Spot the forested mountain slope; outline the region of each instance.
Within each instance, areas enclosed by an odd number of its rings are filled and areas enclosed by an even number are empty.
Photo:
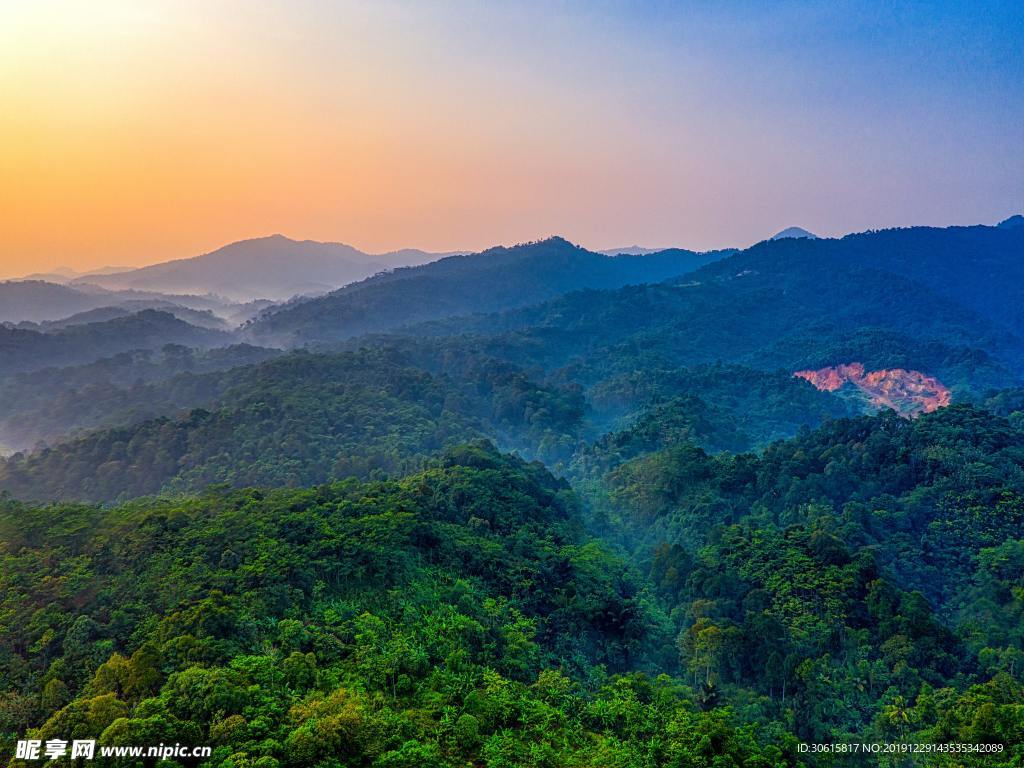
[[[45,428],[57,434],[63,425],[78,423],[82,436],[0,461],[0,487],[21,498],[109,500],[168,489],[201,489],[207,483],[294,485],[378,473],[406,472],[418,466],[424,456],[443,446],[475,436],[485,436],[558,469],[567,463],[583,442],[639,420],[666,419],[688,439],[713,450],[747,450],[824,421],[858,412],[850,403],[789,374],[722,365],[640,371],[612,376],[586,391],[571,381],[540,377],[463,345],[435,341],[322,355],[299,352],[278,356],[259,348],[236,347],[193,355],[171,348],[155,359],[139,354],[64,372],[68,387],[46,386],[46,376],[31,374],[0,385],[9,410],[0,410],[0,434],[12,446]],[[165,366],[183,371],[167,379],[159,376]],[[109,382],[130,377],[137,383],[118,387]],[[221,370],[229,360],[255,363]]]
[[[0,442],[15,450],[31,449],[39,442],[54,443],[84,431],[104,427],[124,427],[149,418],[172,415],[181,409],[189,409],[211,402],[229,384],[229,377],[204,375],[262,362],[279,355],[280,351],[243,345],[235,345],[204,350],[166,344],[163,348],[123,352],[82,365],[44,368],[0,379]]]
[[[750,691],[765,697],[759,719],[790,710],[795,730],[806,743],[875,738],[923,742],[949,735],[972,720],[965,711],[989,700],[1000,722],[974,723],[976,738],[1019,743],[1023,723],[1009,696],[1019,689],[1024,606],[1021,601],[1024,527],[1024,435],[1013,421],[967,406],[956,406],[909,421],[890,414],[833,422],[816,431],[771,446],[761,455],[709,455],[686,441],[652,439],[645,426],[607,440],[576,461],[575,481],[590,501],[595,525],[629,550],[679,623],[680,658],[696,686],[712,684],[725,701],[749,701]],[[956,701],[965,684],[995,680],[986,692]]]
[[[4,327],[0,327],[0,378],[14,374],[49,367],[83,364],[124,351],[161,348],[168,343],[200,348],[229,345],[233,338],[226,332],[195,326],[178,319],[168,312],[153,310],[145,310],[128,316],[99,322],[71,326],[48,333]]]
[[[1021,302],[1020,287],[1024,282],[1024,227],[974,226],[941,228],[917,227],[885,230],[849,235],[840,239],[789,239],[760,243],[735,255],[727,262],[702,268],[694,276],[695,280],[726,279],[748,270],[783,276],[821,270],[876,270],[911,280],[989,320],[997,323],[1018,335],[1024,333],[1024,306]]]
[[[170,382],[152,391],[206,400],[210,407],[191,410],[184,418],[159,418],[93,433],[36,452],[15,455],[0,464],[0,488],[19,498],[111,500],[173,490],[199,490],[214,482],[233,485],[298,486],[351,476],[406,473],[419,467],[427,456],[448,445],[474,437],[489,436],[512,448],[553,460],[569,457],[584,411],[579,391],[540,386],[506,364],[491,360],[474,361],[458,375],[434,374],[408,364],[401,356],[387,351],[368,350],[328,355],[297,353],[256,365]]]
[[[1016,330],[1010,308],[1024,305],[1023,283],[1015,279],[1017,232],[983,227],[966,230],[897,230],[854,236],[839,241],[787,239],[763,243],[675,280],[608,291],[579,291],[532,307],[421,324],[409,330],[415,334],[433,336],[475,335],[489,354],[548,369],[572,366],[580,383],[594,382],[610,374],[653,367],[669,368],[724,360],[769,370],[781,367],[790,371],[859,361],[870,370],[903,367],[938,376],[951,386],[979,391],[1020,381],[1024,344]],[[1006,310],[986,311],[981,289],[964,276],[965,290],[959,291],[961,275],[950,268],[938,270],[943,279],[932,276],[925,264],[917,271],[899,268],[904,250],[932,246],[950,262],[970,263],[980,241],[999,240],[1001,272],[990,269],[982,285],[999,283],[994,299],[1006,304]],[[876,255],[860,259],[845,251],[854,247]]]
[[[720,256],[716,253],[701,254],[676,249],[638,256],[610,256],[589,252],[558,237],[523,245],[495,248],[476,254],[449,257],[426,265],[395,270],[341,289],[326,296],[288,305],[265,313],[248,328],[249,338],[260,344],[298,344],[339,340],[370,332],[392,329],[419,321],[530,305],[579,288],[612,288],[630,284],[654,282],[685,273]]]
[[[628,455],[598,455],[575,468],[587,509],[582,514],[567,484],[483,444],[455,448],[405,480],[368,483],[353,480],[308,490],[213,492],[196,499],[144,500],[113,508],[66,505],[36,509],[8,500],[0,508],[1,658],[8,680],[0,712],[4,730],[49,738],[80,727],[107,743],[159,740],[214,745],[214,764],[311,765],[342,752],[353,765],[531,764],[656,766],[701,765],[726,756],[737,765],[864,765],[864,759],[801,756],[796,743],[834,740],[990,743],[1001,745],[1000,755],[961,755],[957,764],[1010,766],[1024,754],[1019,675],[1024,472],[1024,436],[1008,420],[962,405],[909,422],[891,415],[839,421],[757,455],[709,455],[682,439],[643,441]],[[642,573],[582,531],[587,520],[630,552]]]
[[[697,711],[690,692],[668,677],[651,678],[631,671],[670,664],[669,624],[624,561],[586,534],[568,489],[538,466],[510,460],[482,444],[453,450],[425,472],[400,482],[363,484],[353,481],[312,490],[218,494],[178,502],[136,503],[113,509],[73,506],[33,509],[5,501],[0,509],[1,660],[7,689],[0,698],[0,733],[29,731],[41,739],[87,731],[102,743],[155,742],[213,745],[212,765],[304,766],[353,765],[450,767],[460,765],[686,765],[724,755],[743,765],[794,765],[794,741],[775,727],[744,724],[729,710]]]

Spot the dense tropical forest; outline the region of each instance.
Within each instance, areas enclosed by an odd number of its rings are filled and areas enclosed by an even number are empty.
[[[327,294],[272,305],[233,331],[201,328],[168,311],[3,329],[10,353],[0,360],[0,483],[0,754],[12,767],[39,764],[13,758],[17,739],[97,739],[100,744],[208,744],[211,758],[160,761],[110,758],[114,766],[544,768],[763,768],[779,766],[1016,766],[1024,764],[1024,335],[1021,226],[876,231],[837,240],[781,239],[738,251],[605,257],[555,239],[394,270]],[[940,381],[952,404],[926,399],[920,381]],[[861,388],[834,373],[850,363],[872,380]],[[812,746],[889,745],[877,754]]]

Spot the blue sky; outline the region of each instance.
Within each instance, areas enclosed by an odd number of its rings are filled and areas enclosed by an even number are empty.
[[[279,231],[294,237],[345,241],[372,251],[414,246],[443,250],[474,248],[559,234],[593,248],[636,243],[704,248],[746,245],[791,224],[829,235],[893,226],[994,222],[1024,207],[1024,2],[721,2],[715,3],[246,1],[40,0],[34,3],[0,2],[0,83],[9,101],[0,122],[0,171],[21,182],[0,185],[0,223],[9,241],[6,272],[64,264],[143,263],[202,252],[230,241]]]

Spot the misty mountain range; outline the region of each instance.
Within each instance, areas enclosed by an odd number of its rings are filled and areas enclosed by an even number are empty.
[[[993,227],[889,230],[837,239],[818,239],[808,231],[792,227],[746,250],[730,249],[701,253],[679,249],[612,249],[614,256],[588,251],[558,237],[512,247],[497,247],[475,254],[442,255],[410,250],[374,257],[342,244],[298,242],[279,236],[237,242],[205,255],[123,272],[77,277],[65,284],[28,280],[0,282],[0,322],[7,323],[8,347],[31,347],[32,334],[55,335],[79,325],[105,337],[108,325],[147,311],[146,317],[166,316],[197,329],[197,338],[209,339],[207,331],[229,334],[236,340],[272,347],[333,343],[368,333],[377,333],[465,316],[462,328],[479,328],[479,320],[468,317],[544,306],[544,302],[583,289],[605,290],[654,283],[712,268],[758,280],[770,269],[764,258],[778,258],[784,271],[772,280],[788,280],[831,268],[833,276],[855,267],[860,282],[874,269],[891,278],[921,282],[920,291],[943,291],[1015,334],[1024,334],[1024,320],[1013,295],[1021,261],[1011,258],[1022,217],[1014,216]],[[380,270],[381,260],[425,263]],[[962,254],[959,260],[936,257],[949,249]],[[3,362],[8,370],[20,370],[26,363],[13,363],[14,357]],[[280,303],[252,297],[270,295],[288,298]],[[25,359],[46,361],[48,356],[34,353]],[[993,286],[991,276],[998,273],[1006,277]],[[48,342],[39,348],[63,349]],[[508,315],[501,323],[517,323]],[[691,292],[702,296],[707,287]]]
[[[576,382],[597,397],[624,373],[726,362],[761,371],[815,370],[855,362],[896,381],[892,368],[940,378],[957,398],[1015,384],[1024,374],[1022,228],[1013,217],[995,227],[907,228],[824,239],[790,236],[770,238],[748,249],[700,253],[678,249],[610,256],[585,250],[559,237],[387,270],[321,295],[236,303],[214,295],[213,285],[195,286],[203,295],[168,294],[131,289],[113,290],[82,282],[59,285],[35,280],[0,283],[0,380],[9,413],[23,412],[6,427],[0,406],[0,440],[14,449],[116,421],[116,414],[153,414],[201,404],[191,383],[174,393],[124,389],[138,378],[133,354],[158,354],[169,345],[202,352],[239,345],[267,357],[295,348],[318,350],[385,346],[425,360],[442,348],[473,350],[511,365]],[[263,281],[277,270],[288,274],[303,253],[311,264],[330,264],[339,246],[267,238],[233,244],[207,256],[135,270],[150,276],[184,271],[220,279],[254,252]],[[93,388],[86,408],[80,384],[87,368],[89,383],[122,404],[115,410],[98,409]],[[206,376],[240,358],[230,355],[205,359]],[[27,415],[17,403],[38,392],[50,393]],[[161,366],[146,362],[144,379],[161,379]],[[55,399],[68,404],[54,412]]]
[[[67,269],[0,282],[0,321],[35,330],[53,329],[53,322],[69,325],[103,320],[147,309],[162,309],[190,322],[225,330],[234,328],[275,303],[324,294],[381,273],[447,259],[465,253],[432,253],[416,249],[406,249],[372,256],[345,244],[291,240],[279,234],[269,237],[238,241],[204,255],[132,269],[109,267],[82,273]],[[670,254],[672,250],[638,249],[643,255]],[[725,255],[732,251],[714,252],[709,258]]]
[[[297,297],[326,293],[383,271],[422,264],[467,252],[429,252],[412,248],[372,255],[346,244],[293,240],[279,234],[235,242],[205,254],[136,268],[109,266],[81,272],[64,267],[0,283],[0,322],[59,320],[74,312],[116,305],[129,298],[162,300],[181,295],[217,297],[220,304],[242,304],[254,301],[283,301]],[[674,249],[635,246],[598,251],[604,255],[649,255]],[[107,295],[104,291],[118,294],[133,290],[138,296]],[[19,290],[10,286],[15,283],[30,283]],[[50,307],[58,302],[67,302],[61,310]],[[735,249],[716,250],[716,254],[725,255]],[[64,286],[67,290],[49,287]]]
[[[393,267],[420,264],[449,254],[434,254],[415,249],[407,249],[379,255],[369,255],[346,244],[291,240],[280,234],[230,244],[212,252],[191,258],[171,261],[126,271],[82,276],[71,281],[72,286],[85,283],[111,290],[139,290],[166,293],[210,293],[238,302],[260,299],[284,300],[297,295],[323,293]]]
[[[467,650],[523,646],[527,664],[537,642],[570,643],[561,659],[595,658],[603,665],[578,683],[623,693],[623,712],[679,689],[688,714],[753,709],[757,722],[773,719],[788,743],[871,732],[899,695],[911,724],[951,720],[935,707],[964,711],[964,743],[1020,740],[1019,627],[1024,517],[1024,229],[1014,217],[996,226],[914,227],[819,239],[790,231],[742,250],[601,255],[556,237],[382,271],[324,293],[258,302],[31,281],[0,285],[8,322],[0,327],[0,553],[5,611],[0,611],[0,666],[30,681],[0,692],[0,717],[57,737],[67,723],[100,711],[151,734],[153,708],[209,699],[201,710],[173,710],[196,721],[190,732],[261,750],[266,742],[246,702],[284,691],[294,712],[326,702],[316,686],[331,665],[390,653],[375,710],[397,700],[410,713],[422,705],[404,677],[460,690]],[[474,581],[467,564],[556,625],[494,622],[499,599],[467,618]],[[442,595],[443,613],[423,630],[441,649],[418,663],[409,643],[380,646],[386,627],[416,628],[421,594]],[[518,664],[495,695],[565,700],[569,662],[548,678]],[[399,593],[402,601],[390,625],[369,611]],[[248,249],[241,242],[212,261],[210,276]],[[462,765],[416,755],[391,765]],[[480,733],[464,713],[453,722],[473,739]],[[842,681],[825,708],[821,679]],[[315,265],[331,260],[322,249],[302,247]],[[979,688],[997,685],[999,715]],[[991,736],[973,729],[992,722],[1012,724]],[[576,550],[565,537],[570,530],[592,538]],[[365,580],[366,603],[351,603],[358,579]],[[351,692],[319,722],[336,722]],[[480,694],[473,713],[500,712]],[[629,686],[599,682],[625,669]],[[861,693],[860,706],[841,709],[850,691]],[[798,765],[773,759],[729,764]],[[639,609],[654,617],[634,631]],[[198,582],[197,598],[177,592]],[[124,599],[140,583],[152,591]],[[513,558],[536,558],[538,571]]]
[[[154,302],[200,310],[214,310],[224,321],[236,325],[273,301],[283,301],[299,295],[321,294],[394,267],[420,264],[452,254],[408,249],[372,256],[345,244],[293,240],[276,235],[237,242],[203,255],[133,269],[109,267],[81,273],[64,269],[0,283],[0,322],[40,322],[61,320],[71,315],[101,308],[128,307],[134,302]]]

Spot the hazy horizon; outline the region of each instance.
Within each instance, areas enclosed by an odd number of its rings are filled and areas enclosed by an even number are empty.
[[[862,3],[698,4],[507,4],[317,3],[71,2],[0,5],[0,80],[8,102],[0,122],[0,172],[12,182],[0,185],[0,276],[9,277],[66,266],[80,271],[111,265],[133,267],[192,256],[262,233],[282,232],[297,239],[347,242],[365,252],[478,250],[558,233],[589,248],[681,246],[698,250],[748,245],[792,225],[826,236],[895,226],[994,223],[1024,208],[1024,14],[1013,2],[866,5]]]
[[[588,244],[560,233],[556,233],[501,242],[497,242],[475,249],[461,248],[433,251],[413,245],[404,246],[386,251],[371,251],[340,239],[319,240],[277,232],[239,238],[206,249],[198,253],[185,254],[131,265],[99,263],[78,269],[62,264],[15,274],[0,274],[0,280],[24,278],[33,275],[56,275],[69,270],[79,275],[106,270],[129,271],[172,261],[189,259],[215,252],[227,246],[248,241],[282,237],[295,242],[311,241],[327,244],[352,247],[370,256],[383,256],[403,250],[419,250],[440,256],[456,253],[474,253],[494,247],[509,247],[529,242],[560,237],[593,252],[598,252],[639,247],[649,250],[659,250],[677,248],[698,251],[711,251],[735,248],[744,249],[791,228],[804,229],[821,238],[837,238],[883,228],[871,227],[858,231],[827,233],[799,225],[787,225],[747,243],[725,244],[699,249],[693,248],[685,243],[649,244],[642,240],[615,244]],[[897,228],[921,226],[945,227],[964,226],[993,226],[1014,215],[1021,215],[1016,211],[1012,211],[994,221],[964,222],[953,222],[945,224],[905,224],[887,228]]]

